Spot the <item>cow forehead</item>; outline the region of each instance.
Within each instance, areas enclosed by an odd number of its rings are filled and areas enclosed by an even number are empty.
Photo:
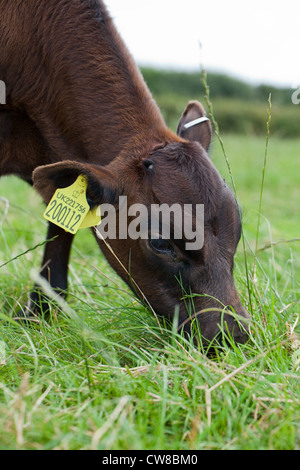
[[[145,173],[143,184],[153,192],[157,202],[171,204],[177,203],[182,204],[204,204],[208,212],[212,214],[218,212],[221,205],[222,195],[226,189],[226,185],[204,150],[198,144],[188,143],[189,144],[170,145],[161,150],[156,151],[150,158],[153,163]]]

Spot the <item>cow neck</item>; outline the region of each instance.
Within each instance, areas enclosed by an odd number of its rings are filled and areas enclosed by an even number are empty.
[[[41,29],[35,24],[35,44],[32,48],[39,58],[37,70],[28,70],[26,78],[26,93],[22,96],[23,105],[41,133],[47,145],[58,158],[89,161],[107,164],[125,150],[129,153],[132,149],[148,148],[170,139],[170,133],[167,129],[159,109],[146,85],[140,72],[119,35],[104,6],[101,4],[101,21],[86,20],[82,22],[74,18],[74,32],[64,24],[65,18],[57,19],[50,27]]]

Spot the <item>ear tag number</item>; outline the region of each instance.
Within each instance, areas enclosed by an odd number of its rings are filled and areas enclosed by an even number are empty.
[[[99,224],[102,218],[96,217],[96,208],[92,211],[89,210],[89,205],[86,198],[87,179],[84,175],[80,175],[74,183],[69,187],[57,189],[48,205],[44,214],[44,218],[56,225],[73,234],[76,234],[79,229],[93,226]]]

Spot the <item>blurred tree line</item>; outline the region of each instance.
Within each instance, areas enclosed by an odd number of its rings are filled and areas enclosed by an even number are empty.
[[[272,117],[271,132],[283,137],[300,137],[300,105],[293,104],[291,98],[294,89],[279,88],[269,85],[263,85],[255,86],[224,74],[207,73],[207,81],[210,91],[210,98],[213,104],[215,117],[222,132],[243,133],[253,133],[259,135],[266,135],[266,128],[268,101],[269,94],[271,93],[272,109]],[[202,102],[207,109],[205,98],[205,91],[202,81],[202,74],[198,72],[182,72],[167,70],[161,70],[142,67],[141,71],[154,97],[157,101],[168,125],[175,130],[180,116],[189,100],[197,99]]]

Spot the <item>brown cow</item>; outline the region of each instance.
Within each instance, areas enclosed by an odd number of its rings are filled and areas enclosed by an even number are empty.
[[[92,0],[0,0],[0,78],[6,86],[6,104],[0,105],[0,175],[15,174],[34,185],[47,204],[56,189],[68,186],[81,174],[86,175],[88,181],[87,198],[91,207],[108,203],[117,207],[119,196],[127,196],[128,204],[142,203],[149,208],[154,204],[204,204],[205,213],[204,230],[204,246],[197,250],[186,250],[183,240],[157,238],[117,240],[108,238],[109,246],[97,238],[97,242],[111,265],[132,288],[128,271],[138,287],[137,293],[147,299],[156,313],[172,318],[176,305],[179,310],[179,322],[188,333],[190,326],[189,314],[198,318],[204,343],[210,341],[219,334],[221,325],[239,342],[245,342],[247,326],[235,321],[232,310],[245,319],[250,318],[240,302],[233,280],[233,260],[241,232],[240,214],[234,197],[207,156],[212,131],[208,121],[190,126],[185,125],[204,115],[203,107],[197,102],[191,102],[183,114],[176,135],[168,129],[137,67],[121,39],[102,1]],[[67,288],[67,270],[73,235],[50,223],[47,238],[55,240],[47,242],[42,263],[41,275],[63,295]],[[46,298],[35,288],[25,311],[39,313],[47,308]],[[194,292],[194,308],[191,313],[181,296]]]

